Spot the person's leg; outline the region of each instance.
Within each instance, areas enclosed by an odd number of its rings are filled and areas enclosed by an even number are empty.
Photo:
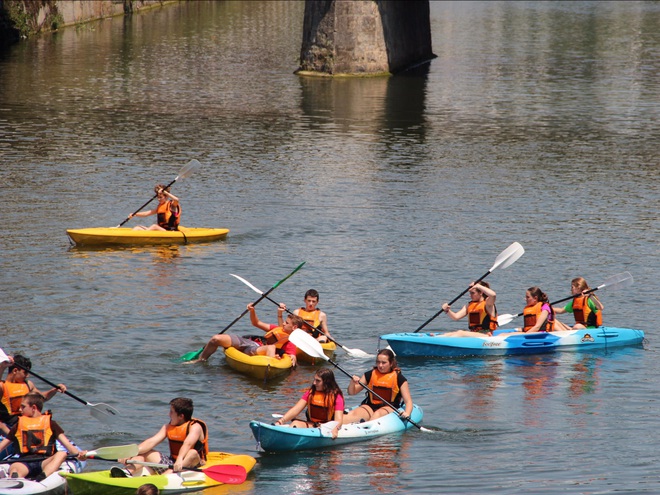
[[[47,477],[59,470],[60,466],[66,459],[68,453],[64,451],[59,451],[52,456],[43,461],[42,466],[43,474]]]
[[[372,408],[364,404],[363,404],[358,407],[350,411],[343,416],[343,423],[346,424],[367,421],[370,419],[373,413]]]
[[[217,334],[212,337],[206,345],[198,361],[206,361],[211,355],[215,353],[219,346],[220,347],[227,348],[232,346],[232,336],[225,334]]]

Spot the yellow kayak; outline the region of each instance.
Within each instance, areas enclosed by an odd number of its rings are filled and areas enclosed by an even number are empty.
[[[230,348],[225,349],[225,356],[227,364],[232,368],[246,375],[266,381],[283,375],[291,371],[293,364],[291,358],[286,354],[280,358],[276,357],[261,356],[259,355],[249,356],[231,346]]]
[[[325,360],[315,357],[310,356],[300,349],[298,347],[296,355],[298,362],[302,363],[315,365],[318,364],[325,363]],[[333,357],[337,347],[334,342],[323,342],[321,346],[325,355],[329,358]]]
[[[161,231],[135,230],[131,228],[109,227],[77,229],[68,229],[67,233],[71,240],[78,246],[148,245],[169,244],[181,244],[216,241],[226,238],[230,229],[216,228],[189,228],[180,226],[178,231]]]
[[[69,490],[77,495],[96,495],[101,494],[124,495],[134,495],[138,487],[147,483],[154,484],[159,490],[161,494],[194,492],[221,485],[233,488],[232,492],[242,485],[228,485],[197,472],[191,471],[185,471],[171,474],[116,478],[110,477],[110,470],[87,472],[76,474],[71,473],[61,474],[66,477]],[[252,470],[256,462],[253,457],[246,455],[237,455],[221,452],[210,452],[206,464],[201,468],[205,469],[218,465],[236,465],[243,466],[248,473]]]

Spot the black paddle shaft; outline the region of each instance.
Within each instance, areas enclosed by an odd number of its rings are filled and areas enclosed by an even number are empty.
[[[252,306],[255,306],[270,294],[274,290],[285,281],[296,273],[306,262],[302,262],[299,266],[286,277],[281,280],[275,284],[268,290],[259,297],[256,301],[252,303]],[[217,334],[222,334],[225,332],[250,311],[246,309],[236,318],[231,323]]]
[[[146,202],[131,215],[131,217],[128,217],[117,226],[119,227],[123,226],[126,222],[127,222],[134,216],[144,208],[155,199],[157,198],[157,194],[156,193],[153,197]],[[164,189],[167,189],[171,186],[177,181],[178,177],[177,177],[164,187]]]
[[[16,363],[12,363],[16,366],[31,374],[40,380],[59,390],[60,390],[57,384],[54,383],[39,375],[33,371],[22,366]],[[65,394],[71,397],[84,405],[88,405],[88,403],[84,400],[67,391],[64,391]]]
[[[365,384],[361,382],[359,382],[360,385],[374,395],[384,402],[389,406],[396,412],[399,409],[393,404],[371,389]],[[330,359],[328,359],[328,363],[329,362],[346,375],[352,380],[352,375],[343,369],[336,363]],[[419,424],[414,421],[409,417],[404,418],[401,420],[408,421],[417,428],[421,430],[422,428]],[[402,418],[402,413],[396,413]]]
[[[477,280],[472,285],[467,288],[451,301],[449,303],[450,306],[467,293],[472,286],[480,282],[490,274],[492,270],[490,270]],[[425,327],[445,310],[442,307],[438,312],[431,317],[424,323],[413,332],[416,333],[423,329]]]

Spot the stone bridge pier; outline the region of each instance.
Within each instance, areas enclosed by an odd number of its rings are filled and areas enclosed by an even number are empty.
[[[300,66],[297,73],[303,75],[340,76],[363,76],[393,74],[427,62],[436,56],[432,53],[429,0],[306,0]]]

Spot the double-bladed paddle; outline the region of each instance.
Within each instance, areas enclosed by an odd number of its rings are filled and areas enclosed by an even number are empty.
[[[188,467],[184,468],[184,472],[189,471],[201,472],[216,481],[227,484],[241,484],[246,480],[247,474],[246,470],[243,466],[228,464],[219,464],[205,468],[192,468]],[[127,460],[126,462],[132,464],[136,464],[149,467],[155,467],[172,469],[174,464],[164,464],[131,460]]]
[[[330,336],[324,333],[320,327],[314,326],[307,322],[303,323],[310,328],[318,331],[327,337],[331,341],[340,347],[350,355],[354,357],[359,357],[368,358],[373,356],[360,349],[353,349],[345,347]],[[256,292],[260,294],[268,300],[279,307],[281,304],[271,298],[261,290],[257,288],[245,279],[235,274],[229,274],[236,278]],[[287,309],[285,311],[289,314],[293,315],[294,313]]]
[[[119,411],[105,403],[92,404],[80,398],[68,391],[64,391],[64,393],[81,403],[89,407],[91,415],[98,420],[107,423],[114,419],[119,415]],[[55,388],[59,389],[58,385],[41,376],[30,369],[28,369],[14,362],[13,365],[24,370],[44,382]],[[8,356],[0,348],[0,362],[9,361]]]
[[[593,289],[588,290],[582,293],[582,295],[590,294],[604,288],[619,289],[629,286],[633,284],[633,276],[628,272],[623,272],[607,278],[604,283]],[[514,319],[523,315],[523,312],[514,315],[510,314],[505,314],[499,315],[497,319],[498,325],[502,326],[508,324]],[[572,295],[549,304],[552,306],[564,302],[577,297],[577,295]]]
[[[491,268],[481,277],[474,282],[475,284],[481,281],[485,278],[492,272],[497,269],[504,269],[511,265],[523,255],[525,251],[521,244],[514,242],[506,249],[499,254]],[[416,333],[420,331],[444,311],[444,309],[441,309],[414,331]],[[471,286],[469,286],[455,298],[449,302],[450,306],[468,292]]]
[[[304,330],[296,329],[291,334],[288,339],[310,356],[320,358],[327,361],[338,369],[347,376],[352,379],[352,375],[343,369],[336,363],[326,356],[319,342],[306,332]],[[427,432],[432,432],[434,431],[423,427],[408,417],[403,417],[402,413],[398,412],[398,408],[388,401],[365,384],[360,381],[360,385],[389,406],[400,416],[403,421],[407,421],[422,431]]]
[[[191,176],[201,165],[199,161],[195,159],[192,159],[180,170],[178,175],[168,184],[163,188],[166,189],[173,185],[177,180],[186,178]],[[131,215],[131,217],[128,217],[116,227],[121,227],[139,212],[155,199],[157,198],[156,193],[153,197],[146,202]]]
[[[262,294],[260,298],[251,304],[255,306],[262,300],[268,296],[268,294],[274,290],[285,281],[295,274],[300,269],[301,269],[306,262],[304,261],[296,267],[293,271],[270,288],[267,292]],[[197,360],[204,350],[204,346],[198,350],[187,353],[180,357],[179,360],[184,362]],[[228,325],[217,334],[222,334],[225,332],[250,311],[246,309]]]

